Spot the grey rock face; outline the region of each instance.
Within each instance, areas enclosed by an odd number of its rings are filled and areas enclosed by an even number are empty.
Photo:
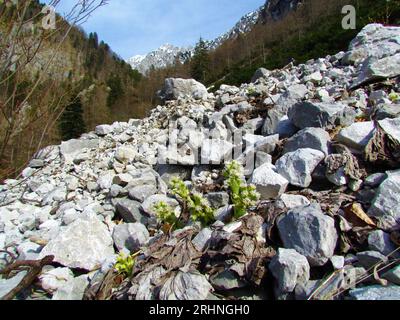
[[[376,173],[378,174],[373,174],[369,176],[365,179],[364,184],[373,188],[379,187],[379,186],[383,181],[387,179],[387,175],[384,173]]]
[[[306,256],[311,266],[319,266],[323,265],[333,256],[338,237],[334,221],[331,217],[324,215],[318,205],[313,204],[309,206],[295,208],[290,211],[278,221],[278,229],[285,248],[294,249],[301,254]]]
[[[293,124],[300,129],[304,129],[310,127],[326,128],[338,125],[348,126],[353,123],[356,115],[355,111],[351,108],[341,103],[323,103],[301,102],[294,105],[288,112],[288,117]]]
[[[95,128],[95,133],[99,136],[105,136],[113,132],[113,127],[110,125],[100,125]]]
[[[308,148],[318,150],[322,152],[326,155],[330,154],[329,153],[330,136],[326,131],[320,128],[308,128],[300,131],[286,142],[284,149],[284,153],[292,152],[302,148]]]
[[[393,286],[385,287],[377,285],[371,286],[363,287],[351,290],[349,294],[353,299],[358,300],[400,300],[400,286]]]
[[[375,111],[375,115],[374,119],[377,120],[383,120],[387,118],[393,119],[394,118],[398,118],[400,115],[400,104],[383,104],[385,105],[378,106],[378,108],[376,112]]]
[[[193,244],[198,251],[202,252],[208,245],[212,236],[213,231],[209,228],[203,228],[192,241]]]
[[[137,149],[131,146],[122,146],[117,149],[115,153],[115,159],[122,163],[128,163],[132,162],[135,158],[137,154]]]
[[[39,255],[39,259],[49,255],[55,255],[55,261],[70,268],[78,268],[88,270],[92,270],[105,259],[114,254],[113,243],[110,233],[105,225],[96,218],[85,219],[87,220],[80,219],[76,220],[58,235],[55,239],[50,241],[44,248]]]
[[[398,143],[400,143],[400,118],[396,118],[394,119],[387,119],[379,121],[379,125],[388,136],[394,141]]]
[[[89,280],[87,275],[84,275],[74,278],[66,283],[65,285],[58,289],[54,295],[53,294],[52,300],[61,300],[65,301],[66,300],[75,301],[82,300],[84,295],[84,292],[89,283]]]
[[[201,99],[207,96],[208,94],[206,87],[202,84],[192,79],[168,78],[165,81],[164,86],[159,95],[161,99],[165,101],[170,100],[175,100],[181,98],[187,97],[191,97]]]
[[[241,288],[247,285],[246,284],[246,283],[239,278],[235,273],[229,270],[226,270],[222,272],[211,278],[210,281],[214,288],[218,290],[226,291]]]
[[[29,167],[32,168],[37,169],[41,168],[45,166],[45,161],[40,159],[32,159],[29,164]]]
[[[167,184],[171,183],[172,178],[177,177],[185,181],[185,180],[189,180],[191,176],[192,168],[175,165],[159,165],[157,171],[161,177],[162,180]]]
[[[386,272],[383,276],[383,278],[391,282],[392,283],[397,285],[400,286],[400,266],[396,266],[396,267]]]
[[[367,251],[363,252],[357,253],[357,257],[359,262],[362,266],[363,267],[368,270],[373,267],[379,263],[386,263],[388,262],[388,258],[380,253],[376,251]]]
[[[288,180],[290,184],[304,188],[309,186],[312,181],[312,174],[315,169],[318,165],[325,157],[324,153],[320,151],[313,149],[298,149],[297,151],[291,152],[286,154],[277,161],[276,166],[278,173]]]
[[[153,195],[157,193],[157,188],[153,185],[145,185],[141,186],[138,186],[133,188],[129,190],[129,196],[131,199],[139,201],[139,202],[143,202],[148,198]]]
[[[118,214],[123,218],[124,222],[129,223],[133,223],[138,222],[146,224],[147,220],[147,219],[140,211],[141,203],[132,200],[126,199],[120,199],[115,202],[115,204]]]
[[[17,286],[22,280],[28,272],[29,271],[22,271],[13,277],[9,279],[0,279],[0,298],[4,297],[7,294]]]
[[[259,68],[252,77],[251,82],[254,83],[259,79],[261,78],[265,78],[265,79],[269,77],[271,73],[270,71],[264,68]]]
[[[293,209],[293,208],[305,206],[310,205],[310,202],[306,197],[299,195],[284,194],[280,197],[279,201],[281,201],[284,206],[289,209]]]
[[[344,55],[343,60],[344,63],[359,65],[363,64],[367,59],[375,60],[379,60],[379,59],[392,56],[398,52],[400,52],[400,45],[397,39],[400,33],[400,28],[396,27],[386,27],[381,24],[369,24],[363,28],[361,32],[351,41],[348,52]]]
[[[210,284],[207,280],[205,276],[197,272],[186,272],[178,271],[175,277],[171,277],[167,280],[161,289],[159,296],[161,300],[205,300],[209,294],[212,290],[212,286]]]
[[[180,207],[178,201],[172,198],[170,198],[164,195],[153,195],[146,199],[141,206],[144,212],[153,217],[157,216],[156,215],[156,212],[154,208],[154,206],[160,202],[164,202],[168,205],[178,214],[180,213]]]
[[[361,71],[361,73],[354,84],[354,86],[358,86],[362,84],[373,80],[386,79],[395,77],[400,74],[400,53],[387,57],[377,60],[373,58],[369,58],[365,63]]]
[[[366,146],[372,137],[375,131],[375,127],[373,121],[367,122],[361,122],[355,123],[348,127],[341,130],[338,135],[337,138],[338,141],[351,148],[358,150],[363,150]]]
[[[74,157],[76,156],[84,150],[87,149],[93,149],[98,148],[99,144],[99,140],[97,139],[74,139],[66,142],[62,142],[60,147],[60,151],[62,155],[66,161],[73,161]]]
[[[276,168],[271,164],[267,163],[254,170],[252,177],[251,176],[250,182],[256,186],[257,190],[260,194],[262,200],[276,199],[285,192],[287,187],[289,183],[288,180],[278,173],[276,172]]]
[[[396,226],[400,220],[400,213],[397,208],[399,207],[400,203],[400,174],[396,173],[391,175],[382,183],[378,189],[376,196],[373,201],[372,205],[369,210],[368,214],[377,218],[384,229],[389,229]]]
[[[55,268],[49,267],[50,270],[46,270],[47,267],[43,269],[43,270],[39,277],[40,283],[42,288],[47,292],[52,294],[56,291],[74,278],[73,272],[68,268]]]
[[[384,231],[380,230],[376,230],[372,232],[371,232],[368,237],[368,241],[369,249],[375,251],[377,251],[386,256],[391,255],[392,253],[394,258],[400,258],[400,252],[395,253],[393,254],[393,252],[397,249],[394,243],[391,241],[390,234],[384,232]]]
[[[295,288],[298,284],[303,284],[307,283],[310,277],[310,267],[306,257],[305,257],[300,254],[295,250],[291,249],[286,249],[280,248],[277,255],[274,257],[269,266],[269,268],[277,281],[278,290],[280,294],[293,292]]]
[[[229,203],[230,198],[228,193],[224,192],[213,192],[205,195],[206,198],[209,202],[212,208],[218,209],[222,207],[227,206]]]
[[[21,260],[37,260],[37,259],[42,248],[41,246],[35,243],[28,241],[24,242],[17,247],[18,254],[19,254],[18,258]]]
[[[128,224],[123,224],[115,226],[113,232],[112,236],[115,244],[119,251],[121,251],[125,248],[129,250],[132,253],[136,252],[144,245],[148,242],[149,238],[149,234],[146,228],[143,224],[139,223],[130,223]]]

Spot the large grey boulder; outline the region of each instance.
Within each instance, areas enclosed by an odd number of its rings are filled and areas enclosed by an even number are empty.
[[[358,86],[366,82],[394,77],[400,74],[400,40],[399,42],[400,31],[400,27],[385,27],[380,24],[368,24],[363,29],[351,43],[348,51],[343,58],[342,61],[347,64],[354,64],[360,68],[360,72],[358,78],[354,81],[353,86]]]
[[[283,194],[279,199],[279,204],[281,204],[285,207],[289,209],[293,209],[293,208],[305,206],[310,205],[310,201],[305,197],[300,195],[287,194]]]
[[[357,253],[358,262],[362,265],[361,266],[368,270],[372,268],[381,263],[385,264],[388,262],[388,258],[382,254],[376,251],[363,251],[365,252],[361,252]]]
[[[271,71],[268,70],[264,68],[260,68],[258,69],[257,69],[251,80],[252,83],[254,83],[261,78],[267,79],[271,74]]]
[[[178,215],[180,214],[180,207],[178,201],[172,198],[170,198],[164,195],[153,195],[146,199],[141,206],[142,210],[152,217],[156,217],[156,212],[154,208],[154,206],[161,202],[163,202],[170,206],[173,211]]]
[[[297,250],[280,248],[277,255],[273,258],[269,266],[269,268],[277,282],[277,288],[279,294],[285,293],[289,293],[293,292],[298,284],[304,284],[308,282],[310,277],[310,267],[307,258],[298,253]]]
[[[137,148],[136,148],[132,146],[122,146],[118,148],[115,153],[115,159],[122,163],[128,163],[132,162],[135,158],[137,154]]]
[[[394,268],[386,272],[383,276],[383,278],[391,282],[392,283],[397,285],[400,286],[400,265],[399,265]]]
[[[51,300],[72,301],[79,301],[83,299],[84,294],[85,290],[89,284],[89,279],[88,275],[81,275],[70,280],[64,285],[56,291]]]
[[[394,285],[386,287],[378,285],[374,285],[372,286],[368,286],[355,289],[351,290],[349,293],[352,298],[356,300],[366,300],[370,301],[375,300],[385,300],[383,301],[392,300],[400,300],[400,286],[396,286]]]
[[[400,35],[400,27],[387,27],[380,24],[367,24],[361,31],[350,43],[349,50],[342,59],[342,62],[348,64],[363,65],[367,59],[379,60],[383,58],[392,56],[399,52],[400,52],[400,45],[398,38]]]
[[[275,106],[269,110],[267,116],[263,125],[262,132],[263,135],[270,135],[279,133],[282,139],[295,133],[295,128],[290,127],[290,121],[287,121],[286,117],[289,109],[298,102],[305,98],[308,92],[307,87],[303,84],[295,84],[287,88],[286,92],[280,96],[277,100],[272,99],[271,103]]]
[[[325,158],[325,154],[323,152],[313,149],[306,148],[308,149],[299,149],[296,151],[288,153],[283,156],[278,160],[276,164],[277,172],[289,181],[289,183],[295,186],[306,188],[311,184],[312,180],[312,174],[320,162]]]
[[[128,199],[119,199],[114,202],[115,204],[116,209],[119,215],[123,218],[124,222],[128,223],[132,223],[139,222],[145,224],[147,223],[147,217],[146,217],[142,214],[140,210],[141,206],[140,202]]]
[[[380,59],[370,58],[366,61],[364,63],[363,67],[359,76],[356,80],[353,86],[359,86],[364,83],[376,80],[381,80],[395,77],[400,75],[400,53],[396,53],[398,54]]]
[[[395,258],[400,258],[400,253],[399,251],[395,252],[397,248],[396,246],[392,241],[390,236],[391,235],[381,230],[376,230],[372,232],[371,232],[368,237],[368,241],[369,249],[375,251],[377,251],[386,256],[392,255]]]
[[[60,152],[61,154],[67,162],[72,162],[76,156],[77,156],[82,152],[87,149],[94,149],[98,148],[99,144],[99,139],[74,139],[64,142],[62,142],[60,146]]]
[[[14,288],[18,286],[24,277],[27,275],[28,271],[21,271],[13,277],[12,277],[8,279],[0,279],[0,298],[4,297],[6,295],[11,292]]]
[[[110,125],[100,125],[95,127],[95,133],[99,136],[105,136],[113,132],[113,127]]]
[[[356,115],[355,110],[341,103],[328,103],[322,102],[318,103],[314,102],[299,102],[292,107],[288,112],[288,117],[293,124],[300,129],[304,129],[309,127],[328,128],[339,125],[346,126],[350,125],[354,122]]]
[[[192,168],[183,166],[175,165],[171,165],[163,164],[165,165],[160,165],[157,167],[157,171],[163,181],[168,185],[170,185],[169,184],[173,178],[179,178],[185,181],[185,180],[189,180],[191,176]]]
[[[160,300],[205,300],[209,294],[213,289],[211,285],[205,276],[196,271],[186,272],[181,271],[177,271],[175,275],[168,278],[161,288],[159,295]]]
[[[300,131],[292,137],[287,141],[284,147],[284,153],[292,152],[302,148],[309,148],[321,151],[326,155],[330,154],[329,153],[329,147],[331,139],[329,133],[324,130],[320,128],[307,128]]]
[[[138,251],[141,247],[147,243],[149,239],[149,232],[143,224],[139,223],[130,223],[128,224],[121,224],[114,227],[113,234],[112,236],[114,241],[115,246],[121,251],[125,248],[129,250],[129,251],[133,253]]]
[[[384,105],[379,105],[376,110],[374,119],[377,120],[383,120],[388,118],[392,119],[394,118],[398,118],[400,115],[400,104],[382,104]]]
[[[368,214],[378,219],[380,227],[385,230],[388,230],[398,225],[400,221],[400,212],[398,208],[400,204],[400,172],[390,174],[388,178],[382,183],[378,189],[377,193],[368,212]]]
[[[192,79],[170,78],[166,78],[163,89],[158,93],[159,97],[164,101],[171,100],[176,100],[180,98],[191,97],[197,99],[202,99],[207,97],[208,93],[206,87],[202,84]]]
[[[348,127],[341,130],[337,136],[337,141],[340,142],[349,147],[360,151],[364,150],[364,149],[372,138],[375,131],[375,127],[374,122],[370,121],[365,122],[359,122],[355,123]]]
[[[74,275],[71,269],[67,268],[53,268],[45,269],[48,267],[45,267],[39,277],[40,284],[43,289],[47,292],[51,294],[55,292],[69,281],[73,279]]]
[[[39,259],[49,255],[54,255],[54,261],[59,263],[64,266],[71,268],[76,268],[88,270],[93,270],[107,258],[114,255],[113,242],[111,235],[106,226],[96,218],[88,218],[86,219],[79,219],[75,221],[67,227],[54,239],[49,242],[40,253]]]
[[[393,119],[386,119],[379,121],[378,120],[379,125],[384,132],[395,142],[399,144],[400,144],[400,118],[397,118]]]
[[[218,209],[225,206],[229,205],[230,196],[229,195],[227,192],[211,192],[207,194],[206,193],[205,197],[209,202],[212,208]]]
[[[138,186],[131,189],[129,189],[129,197],[134,200],[136,200],[140,202],[144,202],[147,198],[157,193],[157,189],[156,186],[152,185],[145,185],[141,186]]]
[[[294,208],[278,220],[278,224],[279,233],[285,248],[294,249],[307,258],[311,266],[322,266],[333,256],[338,238],[334,219],[324,214],[321,210],[320,206],[316,204],[308,206]]]
[[[254,171],[250,180],[250,183],[255,185],[257,189],[261,196],[261,200],[265,200],[276,199],[285,192],[289,183],[288,180],[278,173],[277,174],[276,168],[272,164],[266,163],[258,168],[254,170]]]

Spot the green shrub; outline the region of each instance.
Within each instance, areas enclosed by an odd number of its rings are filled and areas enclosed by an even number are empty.
[[[176,217],[174,210],[166,203],[162,201],[158,202],[154,207],[158,219],[169,227],[173,230],[182,228],[183,226],[178,217]]]
[[[400,100],[400,94],[393,91],[389,94],[389,98],[392,102],[396,102],[396,101]]]
[[[132,275],[133,269],[135,263],[135,259],[130,255],[124,254],[126,253],[121,252],[117,258],[117,260],[114,267],[117,272],[122,275],[129,277]]]
[[[191,193],[188,188],[181,179],[174,178],[171,183],[171,193],[180,198],[184,204],[184,210],[188,211],[192,220],[201,222],[202,226],[207,226],[211,224],[215,221],[214,214],[214,210],[210,206],[208,202],[201,194],[197,193]]]
[[[224,173],[224,177],[227,179],[225,184],[229,187],[230,191],[231,200],[234,206],[234,217],[238,219],[247,213],[247,210],[252,206],[256,205],[257,201],[259,200],[260,196],[256,191],[256,187],[252,185],[247,185],[243,178],[243,169],[241,165],[236,161],[232,161],[231,163],[227,164]]]

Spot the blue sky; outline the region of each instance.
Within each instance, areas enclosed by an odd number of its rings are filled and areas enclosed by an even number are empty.
[[[201,35],[204,39],[213,39],[227,31],[245,14],[254,10],[265,3],[265,0],[110,0],[107,5],[97,10],[82,27],[88,32],[97,32],[100,39],[108,43],[114,51],[125,59],[137,54],[145,54],[165,43],[181,46],[194,45]],[[57,10],[62,14],[78,0],[61,0]]]

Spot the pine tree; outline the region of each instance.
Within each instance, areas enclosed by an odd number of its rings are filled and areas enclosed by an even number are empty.
[[[86,130],[86,126],[83,117],[83,109],[81,101],[79,97],[74,98],[76,99],[71,100],[70,104],[67,105],[59,120],[59,125],[58,123],[61,139],[65,141],[72,139],[79,138]]]
[[[107,85],[109,89],[109,93],[107,99],[107,105],[108,107],[112,107],[120,97],[122,97],[124,94],[123,84],[119,75],[115,74],[112,74],[110,78],[107,81]]]
[[[194,79],[205,83],[209,73],[210,60],[208,51],[207,46],[204,40],[201,37],[195,48],[193,57],[191,61],[191,75]]]

